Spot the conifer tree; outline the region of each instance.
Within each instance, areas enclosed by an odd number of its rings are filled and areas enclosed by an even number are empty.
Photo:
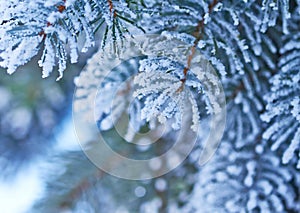
[[[74,123],[80,140],[84,137],[87,141],[79,141],[86,154],[97,150],[98,132],[115,152],[122,153],[136,160],[142,160],[167,153],[177,141],[181,142],[179,148],[183,153],[187,149],[189,154],[179,163],[172,157],[150,163],[148,170],[131,180],[120,179],[105,169],[101,170],[91,163],[81,150],[58,151],[47,143],[37,146],[50,148],[44,159],[49,162],[42,171],[46,184],[44,196],[34,204],[30,212],[203,212],[300,212],[300,0],[165,0],[45,0],[1,1],[0,12],[0,66],[6,69],[8,74],[18,74],[28,62],[37,64],[41,70],[41,78],[54,76],[58,82],[37,87],[41,93],[47,93],[47,99],[41,103],[38,94],[33,98],[13,96],[25,103],[34,104],[34,110],[20,104],[8,110],[9,101],[13,97],[6,85],[10,78],[1,81],[0,96],[6,101],[0,103],[1,135],[5,142],[0,147],[1,152],[6,149],[22,157],[26,151],[13,152],[16,148],[8,143],[10,136],[15,141],[35,141],[42,137],[54,137],[52,129],[66,113],[62,108],[71,108],[71,94],[66,70],[71,73],[73,64],[86,65],[77,77],[71,76],[75,86],[73,105]],[[87,123],[93,121],[97,130],[89,133]],[[26,85],[36,81],[29,73],[26,77]],[[134,145],[157,141],[140,149]],[[0,158],[16,161],[13,157],[5,156]],[[90,52],[96,49],[96,53],[88,59]],[[38,152],[43,148],[35,148],[31,152]],[[155,177],[149,179],[148,172]],[[22,123],[16,120],[22,116]],[[47,117],[55,117],[54,121]],[[167,173],[163,168],[171,170]]]

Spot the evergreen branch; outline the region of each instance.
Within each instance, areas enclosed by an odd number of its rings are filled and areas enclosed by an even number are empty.
[[[118,38],[123,38],[123,33],[129,33],[125,24],[133,25],[138,28],[143,29],[136,24],[138,18],[131,9],[129,4],[124,4],[118,1],[106,0],[98,0],[62,1],[41,1],[27,0],[17,5],[14,1],[7,3],[9,12],[2,10],[0,13],[10,14],[3,19],[0,19],[1,40],[0,41],[0,57],[1,59],[0,66],[7,68],[7,72],[11,74],[20,66],[25,64],[38,54],[39,50],[44,47],[42,58],[38,63],[43,69],[43,77],[48,77],[58,62],[58,66],[59,76],[57,80],[61,79],[66,65],[67,53],[70,48],[70,58],[72,64],[78,62],[78,52],[86,52],[90,47],[94,46],[96,41],[94,37],[97,30],[106,22],[108,33],[112,32],[111,36],[104,36],[104,39],[110,38],[114,44]],[[81,34],[85,35],[84,46],[80,49],[78,42]],[[119,18],[128,15],[130,18]],[[18,60],[14,56],[20,56]],[[104,44],[108,43],[103,39]],[[136,6],[141,8],[141,5]],[[52,48],[56,50],[51,51]]]
[[[264,98],[267,103],[266,112],[261,116],[262,120],[268,123],[268,127],[264,133],[263,138],[272,142],[271,150],[275,151],[277,150],[283,152],[282,161],[284,164],[297,162],[297,168],[300,168],[300,112],[299,108],[300,108],[299,94],[300,90],[299,69],[300,65],[299,60],[300,46],[297,44],[300,39],[298,31],[298,26],[294,24],[292,20],[290,22],[290,30],[296,33],[283,36],[283,45],[280,50],[281,56],[278,62],[279,71],[270,79],[271,86],[271,91],[266,94]],[[298,23],[299,17],[297,15],[294,21]]]
[[[298,173],[292,168],[281,166],[275,154],[263,148],[255,145],[242,149],[236,149],[231,145],[230,140],[229,141],[221,143],[220,152],[212,163],[200,172],[198,182],[195,187],[194,195],[191,199],[190,205],[185,209],[188,213],[189,210],[209,212],[250,212],[254,211],[265,212],[299,212],[299,191],[297,191],[298,180],[291,178]],[[279,187],[285,185],[285,190]]]
[[[76,201],[78,201],[84,192],[91,190],[92,187],[94,187],[94,183],[90,180],[92,179],[93,180],[101,181],[101,178],[106,174],[101,170],[96,170],[95,173],[90,176],[84,178],[74,187],[72,187],[71,191],[66,195],[62,203],[59,204],[59,205],[62,210],[65,209],[70,209],[75,206]]]
[[[195,32],[193,34],[194,37],[196,38],[193,45],[191,49],[191,52],[189,56],[188,57],[187,62],[187,66],[183,69],[184,78],[180,81],[184,84],[186,80],[186,76],[189,69],[190,69],[192,60],[195,54],[198,44],[202,37],[202,33],[204,29],[204,15],[201,20],[201,21],[198,22]],[[209,9],[207,14],[210,14],[215,6],[217,5],[218,1],[219,0],[213,0],[213,1],[208,7]],[[181,89],[178,90],[182,90],[182,87]]]

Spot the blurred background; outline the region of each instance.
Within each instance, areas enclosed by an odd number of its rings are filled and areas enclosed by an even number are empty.
[[[72,105],[72,96],[74,88],[73,79],[80,71],[84,65],[84,61],[87,56],[92,54],[93,50],[84,57],[83,62],[73,65],[69,64],[69,68],[64,77],[61,81],[57,82],[55,74],[48,78],[42,80],[41,71],[36,62],[38,57],[34,60],[21,68],[17,72],[9,76],[3,68],[0,73],[0,141],[0,208],[3,213],[26,212],[37,198],[42,196],[45,186],[44,182],[45,178],[41,176],[43,168],[46,168],[45,162],[49,161],[48,157],[53,154],[54,150],[64,150],[76,145],[77,142],[73,132],[72,125],[71,111]]]
[[[144,181],[135,181],[116,178],[100,170],[89,161],[80,148],[74,129],[72,117],[72,102],[75,86],[73,81],[83,68],[88,58],[97,50],[93,49],[81,57],[81,61],[77,65],[68,64],[68,68],[64,73],[64,78],[57,82],[57,73],[53,73],[50,78],[42,79],[40,69],[37,65],[36,61],[39,57],[22,67],[12,75],[8,75],[5,70],[1,70],[0,91],[0,170],[0,208],[2,213],[51,212],[150,212],[164,212],[168,209],[177,212],[179,207],[185,204],[194,185],[198,169],[196,161],[198,154],[190,155],[182,165],[170,173],[158,178]],[[146,156],[165,152],[172,144],[172,135],[168,135],[151,148],[144,150],[135,149],[131,156]],[[114,132],[106,132],[113,140],[112,147],[120,151],[127,148],[128,144],[124,143],[117,137],[113,138]],[[154,170],[159,169],[161,162],[157,162],[152,165]]]

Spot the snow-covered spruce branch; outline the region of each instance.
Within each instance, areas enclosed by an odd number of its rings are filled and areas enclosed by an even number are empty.
[[[270,34],[276,34],[276,29],[270,29],[269,35],[266,34],[267,27],[271,28],[280,20],[283,24],[282,29],[285,34],[287,30],[286,23],[289,23],[290,15],[288,11],[289,2],[285,1],[265,1],[260,5],[253,1],[243,2],[242,1],[232,6],[228,1],[223,1],[215,5],[215,9],[209,10],[209,5],[199,1],[198,7],[205,5],[204,10],[195,10],[196,7],[186,6],[174,6],[173,3],[168,4],[167,8],[162,7],[161,11],[169,11],[165,14],[161,14],[164,21],[157,22],[162,27],[158,31],[164,30],[168,27],[167,23],[174,23],[168,32],[163,33],[169,36],[180,39],[192,45],[197,43],[197,38],[193,38],[193,31],[189,29],[197,27],[196,22],[200,23],[204,20],[201,38],[198,45],[203,54],[208,58],[219,72],[224,75],[226,69],[228,78],[224,78],[223,82],[225,87],[236,80],[240,81],[235,87],[228,88],[237,92],[234,96],[239,96],[246,90],[250,99],[256,97],[250,90],[246,88],[249,80],[253,82],[257,88],[261,88],[258,78],[264,78],[273,74],[277,66],[277,56],[278,50],[277,46],[281,44],[280,36],[270,36]],[[279,125],[285,125],[290,128],[282,137],[279,132],[275,138],[280,138],[278,146],[286,140],[290,133],[295,132],[297,137],[297,126],[287,124],[278,124],[279,119],[273,124],[277,127]],[[298,144],[299,139],[294,139],[290,147],[286,152],[284,162],[289,161],[293,152],[299,149]],[[264,138],[268,138],[276,131],[273,127],[264,134]],[[255,106],[260,106],[260,111],[263,111],[263,104],[256,100]],[[295,41],[295,35],[290,38],[293,46],[297,48]],[[282,112],[291,114],[291,107],[286,110],[282,110]],[[297,107],[293,107],[293,115],[297,115]],[[246,72],[250,78],[237,77],[240,75],[243,76]],[[283,105],[289,105],[289,101],[277,103]],[[298,105],[297,98],[291,102],[294,105]],[[298,73],[296,73],[295,81],[297,85]],[[296,10],[293,18],[297,17],[298,10]],[[298,58],[294,57],[293,64],[295,64]],[[260,76],[257,77],[256,71],[260,71]],[[194,16],[185,16],[189,12]],[[174,27],[177,32],[170,32]],[[290,66],[285,66],[284,69],[288,70]],[[154,18],[149,20],[150,22],[157,20]],[[293,87],[288,90],[294,91]],[[296,128],[294,131],[289,127]],[[290,78],[289,74],[285,75]],[[179,22],[173,21],[169,20],[176,20]],[[274,145],[272,149],[276,149]],[[293,1],[292,4],[297,4]],[[188,1],[191,3],[195,1]],[[176,18],[174,14],[178,15]],[[279,62],[282,64],[286,62]],[[265,87],[269,85],[262,85]],[[280,93],[284,91],[280,90]]]
[[[201,40],[205,21],[203,16],[198,22],[193,33],[193,44],[186,43],[191,46],[188,49],[173,47],[167,39],[175,39],[166,33],[167,41],[153,41],[159,44],[142,50],[147,53],[152,51],[159,53],[162,52],[168,57],[164,57],[153,56],[141,61],[140,66],[140,72],[135,78],[135,84],[139,86],[132,95],[143,101],[143,106],[141,110],[141,117],[147,121],[158,118],[159,122],[164,123],[169,119],[174,118],[173,129],[180,129],[182,121],[181,121],[184,109],[187,103],[192,104],[193,124],[191,127],[196,133],[199,125],[201,107],[199,95],[201,93],[206,99],[207,109],[207,113],[211,114],[220,113],[221,107],[216,98],[221,93],[217,77],[213,72],[211,67],[207,60],[203,59],[196,51],[199,41]],[[219,2],[215,0],[211,4],[207,5],[208,8],[207,12],[208,16]],[[180,53],[181,58],[173,55],[169,50]],[[168,50],[163,50],[163,48]]]
[[[270,56],[267,54],[262,54],[261,48],[263,43],[275,53],[269,38],[264,35],[267,29],[278,22],[278,17],[282,17],[285,23],[289,17],[287,1],[266,1],[262,2],[252,1],[237,1],[233,2],[229,0],[217,1],[202,1],[188,0],[183,4],[179,1],[173,0],[162,3],[154,1],[153,10],[157,12],[147,19],[147,16],[140,21],[151,32],[161,32],[165,31],[172,36],[185,42],[191,44],[195,44],[200,50],[211,62],[221,75],[230,74],[243,74],[244,70],[245,64],[252,63],[258,70],[258,64],[252,60],[253,56],[249,53],[249,49],[253,49],[255,54],[265,58]]]
[[[191,61],[191,70],[188,74],[183,72],[186,63],[190,48],[181,46],[182,42],[177,42],[172,38],[168,38],[161,36],[153,37],[142,37],[133,39],[137,46],[130,47],[131,42],[128,42],[129,46],[124,46],[125,51],[121,54],[127,57],[135,55],[145,55],[142,57],[128,60],[121,63],[120,59],[109,59],[109,53],[101,51],[93,56],[86,68],[75,81],[77,88],[74,107],[75,111],[85,111],[89,120],[93,120],[93,107],[95,106],[95,115],[97,120],[98,126],[101,130],[107,130],[113,128],[116,121],[125,113],[129,116],[130,122],[137,129],[144,126],[148,121],[151,129],[155,128],[156,118],[161,123],[168,123],[176,130],[180,129],[182,125],[182,118],[187,107],[191,104],[191,109],[193,116],[193,123],[191,127],[194,131],[197,131],[200,119],[200,114],[207,116],[207,113],[213,115],[221,112],[225,100],[222,97],[222,88],[218,78],[209,62],[197,53]],[[163,50],[167,57],[157,57]],[[129,132],[128,141],[133,136]],[[173,49],[177,49],[178,53],[174,54]],[[185,79],[183,86],[183,79]]]
[[[172,1],[161,5],[160,11],[164,11],[164,13],[158,13],[160,21],[157,23],[161,28],[149,30],[159,31],[168,29],[170,23],[172,28],[177,28],[190,33],[164,31],[163,34],[170,38],[179,39],[191,45],[191,49],[184,64],[183,71],[183,75],[180,76],[179,67],[176,69],[170,67],[171,72],[163,66],[159,58],[145,59],[146,63],[143,64],[142,70],[148,72],[147,79],[153,78],[154,81],[149,80],[147,89],[147,81],[143,82],[143,89],[137,92],[141,97],[151,95],[152,97],[148,105],[148,111],[153,113],[143,113],[145,118],[151,115],[155,117],[162,113],[163,115],[162,102],[157,105],[156,101],[163,97],[168,99],[176,93],[173,91],[181,91],[186,81],[186,76],[189,71],[191,61],[193,58],[196,48],[200,49],[217,69],[221,75],[225,75],[225,70],[229,70],[230,77],[237,73],[241,75],[245,75],[246,69],[250,72],[254,72],[266,66],[272,70],[276,66],[272,56],[277,50],[273,41],[260,30],[261,23],[259,18],[263,18],[263,13],[254,9],[260,6],[251,2],[242,2],[232,6],[226,1],[219,2],[214,0],[209,4],[202,1],[198,2],[188,1],[186,5],[176,5],[177,1]],[[158,77],[162,81],[160,90],[165,92],[161,96],[155,97],[154,87],[158,88],[154,82],[157,77],[155,73],[162,74],[155,70],[162,70],[165,77]],[[165,78],[165,82],[172,81],[174,89],[166,90],[167,85],[163,83]],[[263,55],[261,47],[262,45],[266,46],[267,53]],[[155,16],[147,20],[151,23],[157,21]],[[173,73],[177,73],[177,80],[171,80]],[[253,79],[257,84],[257,79],[256,74],[249,74],[255,77]],[[250,13],[249,8],[253,9],[258,14]],[[140,80],[147,77],[144,73]],[[184,16],[188,13],[194,16]],[[258,26],[253,30],[253,24]],[[164,115],[162,120],[166,120],[166,115]],[[181,87],[178,81],[179,79],[182,83]],[[263,64],[259,59],[262,56]],[[231,81],[225,79],[224,83]],[[188,5],[193,3],[193,7]],[[257,15],[257,19],[252,18]],[[147,21],[144,20],[147,27]],[[244,39],[240,39],[241,35]]]
[[[210,59],[224,74],[224,69],[219,60],[214,56],[218,48],[223,49],[231,56],[237,70],[241,71],[243,65],[235,55],[236,51],[241,51],[245,57],[245,61],[249,60],[246,53],[247,45],[237,39],[239,35],[232,26],[237,26],[240,22],[240,17],[244,12],[262,32],[266,32],[266,26],[273,26],[280,14],[285,30],[287,19],[291,16],[287,9],[291,1],[283,0],[279,1],[265,0],[260,5],[253,1],[243,1],[234,4],[230,1],[213,1],[209,2],[189,0],[184,3],[175,0],[166,2],[146,1],[151,6],[148,11],[153,11],[153,15],[147,19],[147,14],[140,10],[144,5],[143,1],[84,0],[77,1],[67,0],[49,0],[45,1],[35,0],[17,1],[2,1],[1,18],[0,22],[1,36],[0,48],[1,54],[1,66],[7,68],[8,73],[12,73],[20,66],[31,60],[38,53],[39,49],[45,49],[39,64],[43,69],[43,77],[48,76],[58,60],[58,69],[61,77],[62,73],[66,66],[67,50],[70,49],[70,57],[72,64],[78,60],[78,51],[85,51],[95,43],[94,35],[96,30],[103,24],[107,25],[104,34],[104,44],[107,38],[115,42],[119,38],[127,31],[126,24],[130,23],[138,28],[142,25],[159,31],[172,29],[176,28],[176,32],[189,32],[192,27],[198,27],[205,39],[198,44],[200,48],[208,47],[207,53],[210,53]],[[229,42],[221,41],[225,38],[233,38],[234,46]],[[84,44],[79,44],[82,33],[85,38]],[[203,24],[207,25],[205,31],[199,28]],[[232,22],[224,19],[228,15],[232,18]],[[142,16],[143,18],[139,24],[136,23]],[[224,36],[227,30],[230,36]],[[193,29],[191,34],[196,34]],[[211,17],[210,13],[215,13]],[[235,45],[237,49],[232,49]]]
[[[175,196],[175,202],[180,202],[183,196],[188,204],[186,208],[177,210],[181,212],[242,212],[299,212],[299,173],[293,165],[298,162],[299,142],[299,23],[297,1],[277,0],[249,1],[198,1],[194,0],[180,1],[149,1],[154,12],[153,16],[140,20],[143,26],[153,27],[153,31],[160,32],[171,40],[175,38],[183,41],[191,47],[187,51],[171,46],[162,45],[155,52],[182,51],[184,58],[169,57],[150,57],[128,60],[110,73],[111,64],[102,64],[102,59],[98,54],[89,62],[87,67],[75,81],[78,88],[78,102],[76,107],[89,111],[85,107],[94,106],[95,95],[93,89],[97,88],[102,91],[96,100],[96,109],[97,123],[100,130],[113,129],[113,121],[117,120],[123,113],[127,114],[137,128],[143,126],[147,121],[157,117],[162,121],[173,118],[173,125],[176,129],[180,123],[180,107],[184,104],[192,105],[194,109],[194,125],[205,116],[207,105],[200,105],[203,100],[205,89],[201,80],[206,77],[213,86],[217,76],[210,76],[206,69],[197,72],[187,65],[198,57],[190,50],[195,44],[221,75],[227,99],[227,129],[217,155],[199,174],[198,179],[188,177],[191,171],[186,168],[177,168],[182,181],[177,184],[172,177],[167,191],[157,194],[161,201],[157,202],[150,193],[156,186],[156,180],[145,183],[150,185],[147,189],[147,200],[150,196],[154,201],[143,202],[141,209],[133,207],[135,211],[144,211],[149,204],[159,209],[159,205],[165,211],[173,212],[166,196],[172,196],[171,187],[187,185],[178,190],[184,193]],[[74,212],[80,212],[82,208],[96,210],[106,205],[115,212],[115,203],[122,205],[124,201],[123,191],[129,192],[127,183],[123,185],[125,189],[121,189],[121,185],[113,181],[93,180],[98,177],[91,175],[91,183],[96,183],[97,187],[84,188],[81,192],[81,184],[64,183],[66,176],[55,182],[54,193],[60,193],[59,189],[68,184],[67,196],[58,201],[58,209],[62,206]],[[188,199],[185,191],[192,181],[198,181],[195,188],[192,199]],[[172,131],[171,137],[160,143],[159,149],[163,149],[175,139]],[[46,195],[45,204],[41,204],[42,209],[48,202],[50,211],[53,212],[52,204],[47,197],[56,198],[52,193]],[[81,168],[80,174],[85,174],[89,168],[81,165],[69,169],[72,171]],[[128,110],[129,101],[133,94],[137,97]],[[110,15],[114,7],[107,0]],[[85,184],[84,178],[78,177],[79,183]],[[259,119],[261,112],[265,112],[262,117],[266,124]],[[145,150],[133,154],[146,155]],[[121,199],[116,202],[111,201],[119,195]],[[116,145],[121,149],[125,149],[121,142]],[[283,166],[280,160],[283,152],[283,162],[288,164]],[[158,47],[149,42],[149,48]],[[77,192],[78,187],[81,193],[72,193],[73,189]],[[135,85],[131,76],[136,76]],[[266,97],[264,102],[262,96],[267,93]],[[74,158],[72,164],[79,161]],[[137,199],[139,203],[146,200]],[[142,122],[140,114],[145,118]],[[288,15],[291,9],[295,11]],[[198,34],[201,30],[201,40]],[[270,77],[271,89],[268,81]],[[211,3],[215,6],[210,9]],[[289,31],[291,33],[281,36]],[[288,5],[293,5],[289,10]],[[203,26],[199,29],[199,23]],[[205,73],[209,76],[201,76]]]
[[[256,72],[249,72],[251,69],[246,72],[241,80],[242,82],[242,87],[235,91],[226,94],[228,98],[227,109],[227,127],[220,146],[216,155],[211,161],[200,170],[198,180],[194,189],[192,197],[184,210],[188,211],[215,212],[252,212],[256,211],[263,212],[298,212],[300,207],[299,204],[299,192],[297,186],[300,180],[297,177],[298,172],[293,165],[282,165],[280,159],[276,153],[270,151],[268,143],[262,137],[265,125],[260,121],[259,116],[264,107],[261,96],[267,88],[264,84],[268,81],[262,77],[258,78],[259,82],[254,81]],[[240,80],[235,82],[239,84]],[[227,85],[229,88],[233,85]]]
[[[200,171],[198,181],[195,186],[192,198],[189,203],[185,208],[186,212],[195,212],[199,211],[204,213],[217,212],[299,212],[300,208],[299,203],[299,192],[297,187],[299,184],[299,178],[297,178],[297,172],[291,165],[283,166],[274,152],[264,149],[262,145],[249,144],[241,149],[237,149],[229,142],[223,141],[215,158]]]
[[[173,23],[175,28],[182,27],[181,31],[186,31],[190,33],[166,32],[162,33],[171,39],[174,38],[182,40],[191,46],[190,53],[187,54],[183,67],[177,66],[178,64],[175,59],[173,64],[169,62],[167,63],[165,59],[153,57],[144,60],[142,72],[136,77],[141,80],[150,75],[153,79],[143,83],[136,80],[136,83],[144,88],[135,92],[135,97],[146,98],[146,102],[139,106],[142,110],[142,117],[149,121],[154,117],[159,116],[161,121],[165,121],[167,117],[177,117],[174,127],[179,128],[178,124],[180,123],[179,114],[177,109],[180,98],[173,98],[177,95],[183,90],[191,61],[193,58],[196,47],[200,49],[217,69],[221,75],[225,75],[225,69],[231,77],[237,74],[243,76],[247,71],[254,72],[260,69],[268,69],[273,70],[276,65],[272,57],[276,53],[277,49],[272,39],[264,34],[265,30],[260,30],[265,11],[259,11],[261,6],[252,1],[248,2],[240,2],[231,6],[230,1],[213,1],[209,4],[203,1],[195,2],[191,0],[184,5],[180,5],[177,1],[167,2],[159,6],[157,11],[166,11],[158,17],[152,16],[149,20],[145,19],[140,22],[145,26],[151,26],[156,19],[162,19],[157,26],[161,27],[161,30],[168,29],[170,23]],[[126,102],[126,98],[116,104],[116,110],[121,110]],[[203,89],[200,84],[196,82],[194,77],[191,77],[190,83],[199,85],[194,89],[200,91]],[[163,88],[155,87],[154,81],[160,81]],[[252,74],[254,83],[258,83],[256,74]],[[199,112],[195,111],[196,115],[194,122],[199,118]],[[282,8],[286,10],[286,4],[281,4]],[[147,94],[152,94],[151,102]],[[224,83],[230,82],[228,78],[224,80]],[[192,16],[185,16],[186,13],[195,15]],[[182,22],[179,23],[175,21],[184,20],[185,24]],[[168,64],[168,68],[162,64]],[[153,8],[157,9],[155,3]],[[188,5],[193,3],[193,7]],[[272,10],[275,15],[276,10]],[[149,74],[143,73],[145,70]],[[264,52],[261,50],[264,46]],[[159,91],[165,91],[161,94]],[[169,103],[170,107],[166,107]],[[156,113],[152,111],[156,109]],[[154,97],[154,94],[159,95]],[[253,30],[253,23],[255,26]]]
[[[76,63],[78,59],[78,52],[85,52],[96,43],[95,33],[102,25],[106,25],[103,41],[104,45],[107,39],[114,42],[118,39],[122,38],[124,33],[128,32],[126,25],[131,24],[136,25],[137,13],[140,6],[138,2],[134,2],[134,8],[131,1],[93,0],[81,0],[77,1],[69,0],[49,0],[45,1],[39,0],[30,0],[20,1],[14,0],[12,1],[1,1],[0,17],[0,66],[7,68],[7,72],[11,74],[20,66],[25,64],[38,54],[39,50],[43,49],[42,57],[39,61],[39,66],[43,68],[43,77],[47,77],[52,71],[54,67],[58,64],[59,80],[67,66],[67,52],[70,52],[70,63]]]
[[[261,116],[262,120],[268,123],[268,127],[263,136],[267,140],[272,141],[272,150],[283,150],[282,162],[285,164],[291,161],[295,162],[297,157],[294,155],[298,155],[298,159],[297,168],[300,168],[300,100],[299,96],[300,92],[300,48],[299,43],[300,39],[300,35],[298,31],[299,16],[289,23],[290,28],[291,34],[283,36],[284,43],[280,50],[281,57],[278,63],[279,71],[276,75],[272,77],[270,81],[272,85],[271,90],[265,97],[267,104],[266,109],[268,110]]]

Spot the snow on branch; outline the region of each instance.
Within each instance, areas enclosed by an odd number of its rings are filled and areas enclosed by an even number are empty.
[[[296,155],[298,155],[298,163],[297,168],[300,168],[300,103],[299,99],[300,89],[300,45],[299,47],[300,35],[296,30],[295,33],[284,36],[284,44],[280,50],[282,55],[278,63],[279,71],[270,81],[272,85],[271,90],[265,97],[267,104],[266,109],[268,110],[261,116],[262,120],[268,123],[268,127],[263,136],[266,140],[273,141],[272,150],[284,150],[282,161],[286,165],[288,162],[296,160]],[[294,26],[292,22],[290,26]]]
[[[85,52],[95,44],[94,34],[105,22],[106,26],[106,31],[103,42],[105,43],[107,38],[107,33],[111,32],[112,41],[116,41],[117,37],[122,37],[123,33],[128,31],[124,23],[134,24],[137,16],[130,8],[130,4],[122,1],[100,0],[82,0],[78,1],[68,0],[49,0],[45,1],[39,0],[31,0],[19,1],[14,0],[10,1],[2,1],[0,9],[0,66],[7,68],[7,73],[12,74],[20,66],[30,61],[34,56],[38,54],[39,50],[43,49],[42,57],[39,61],[39,65],[43,70],[43,77],[47,77],[58,63],[59,79],[61,78],[66,67],[67,61],[67,52],[70,52],[70,62],[75,64],[78,60],[78,52]],[[84,43],[82,44],[82,35],[84,35]]]
[[[293,212],[299,212],[300,208],[297,188],[293,187],[300,183],[292,177],[298,174],[295,169],[281,165],[276,155],[267,149],[264,150],[263,146],[251,146],[241,149],[235,149],[233,145],[229,142],[222,142],[217,155],[212,162],[207,165],[201,170],[191,198],[189,204],[183,209],[187,212],[195,212],[199,211],[208,212]]]

